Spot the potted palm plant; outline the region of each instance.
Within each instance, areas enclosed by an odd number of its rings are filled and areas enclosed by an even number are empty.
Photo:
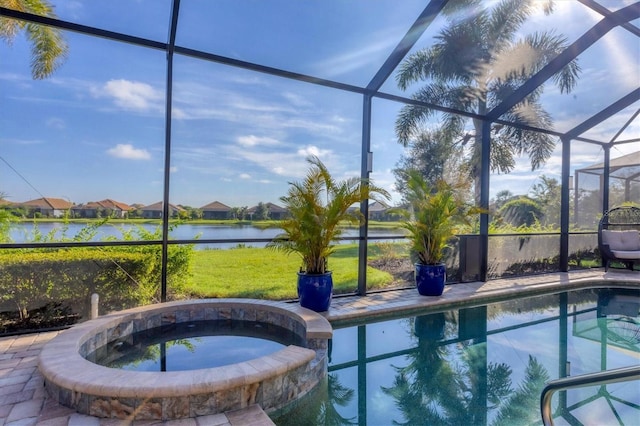
[[[451,239],[456,235],[461,225],[470,225],[470,217],[485,211],[467,203],[461,196],[460,188],[441,180],[432,185],[427,182],[420,173],[411,170],[407,183],[409,210],[400,212],[408,219],[401,224],[409,233],[409,238],[411,246],[411,253],[415,260],[415,280],[418,291],[421,295],[438,296],[442,294],[446,279],[446,267],[443,261],[445,251]]]
[[[335,242],[343,232],[339,225],[344,222],[361,223],[366,219],[358,209],[352,209],[353,205],[370,198],[380,200],[374,197],[381,196],[385,199],[389,199],[389,194],[383,189],[375,186],[367,180],[355,177],[337,181],[332,176],[324,164],[316,156],[311,156],[306,159],[311,164],[306,176],[301,182],[291,182],[287,195],[280,198],[289,215],[280,225],[284,232],[276,236],[266,247],[297,254],[302,258],[297,287],[300,304],[304,307],[320,312],[328,310],[331,301],[333,288],[332,274],[328,267],[328,259],[335,249]]]

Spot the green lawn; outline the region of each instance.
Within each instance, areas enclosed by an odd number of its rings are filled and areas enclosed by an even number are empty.
[[[299,257],[295,255],[288,256],[278,251],[261,248],[237,248],[225,250],[201,250],[193,252],[192,275],[189,286],[186,290],[195,297],[238,297],[271,299],[276,300],[296,298],[297,273],[301,263]],[[333,271],[334,293],[347,293],[357,291],[358,253],[357,244],[339,245],[336,252],[329,260],[329,268]],[[384,287],[392,282],[391,274],[367,267],[367,285],[369,289]],[[374,256],[378,249],[372,246],[371,251]]]

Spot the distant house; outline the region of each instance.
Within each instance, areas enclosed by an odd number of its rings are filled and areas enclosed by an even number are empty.
[[[16,203],[12,206],[26,209],[28,216],[33,216],[39,213],[41,216],[48,217],[61,217],[74,206],[74,204],[63,199],[45,197],[20,203]]]
[[[381,221],[390,219],[390,215],[388,212],[390,208],[379,202],[375,201],[370,203],[368,207],[368,212],[369,220],[376,220]],[[355,205],[349,208],[349,212],[354,213],[361,210],[359,205]]]
[[[162,218],[163,206],[163,202],[161,201],[156,203],[142,207],[140,209],[142,218],[153,219],[158,219]],[[184,209],[178,206],[171,204],[169,204],[170,217],[175,217],[181,212],[185,211]]]
[[[202,219],[228,219],[232,208],[218,201],[215,201],[200,208],[202,212]]]
[[[285,208],[279,206],[269,202],[264,204],[267,209],[269,213],[269,218],[275,220],[282,220],[287,216],[288,212]],[[256,211],[258,207],[257,205],[248,209],[247,211],[250,216],[251,217]]]
[[[144,204],[138,203],[133,203],[131,204],[130,205],[131,209],[128,214],[129,217],[140,218],[142,214],[141,210],[144,206]]]
[[[127,217],[128,213],[135,208],[123,203],[109,199],[96,202],[88,202],[88,203],[75,206],[71,209],[75,217],[88,218],[106,217],[123,218]]]
[[[387,211],[389,208],[381,203],[376,201],[369,205],[368,210],[370,220],[374,220],[381,221],[385,219],[387,215]]]
[[[280,220],[285,219],[288,214],[288,210],[272,203],[266,203],[266,205],[269,211],[270,217],[271,219],[276,220]]]

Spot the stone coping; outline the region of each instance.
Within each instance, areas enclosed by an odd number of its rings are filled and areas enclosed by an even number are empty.
[[[288,316],[301,324],[306,331],[307,341],[332,338],[332,327],[326,319],[314,312],[296,305],[277,302],[246,299],[200,299],[196,300],[171,302],[135,308],[104,316],[77,325],[57,336],[43,347],[39,360],[39,368],[46,382],[53,383],[62,388],[81,394],[125,398],[142,398],[151,395],[157,398],[208,393],[259,382],[274,374],[282,374],[313,361],[316,356],[315,350],[291,345],[277,352],[249,361],[214,368],[160,373],[127,371],[110,368],[95,364],[82,357],[83,346],[94,336],[125,322],[142,320],[143,316],[178,313],[176,322],[207,319],[231,318],[233,312],[253,312],[257,309],[261,312]],[[217,312],[217,318],[187,317],[189,312]],[[254,314],[243,319],[250,320],[261,320]]]

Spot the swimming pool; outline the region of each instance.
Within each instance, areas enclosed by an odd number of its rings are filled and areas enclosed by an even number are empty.
[[[587,289],[426,314],[374,322],[356,324],[334,330],[330,348],[329,375],[326,384],[290,411],[272,419],[278,424],[349,424],[372,425],[410,424],[486,425],[540,424],[539,403],[540,393],[546,382],[556,378],[640,364],[640,289]],[[554,397],[552,405],[556,424],[617,424],[616,414],[623,424],[636,424],[640,415],[640,387],[636,381],[560,392]]]

